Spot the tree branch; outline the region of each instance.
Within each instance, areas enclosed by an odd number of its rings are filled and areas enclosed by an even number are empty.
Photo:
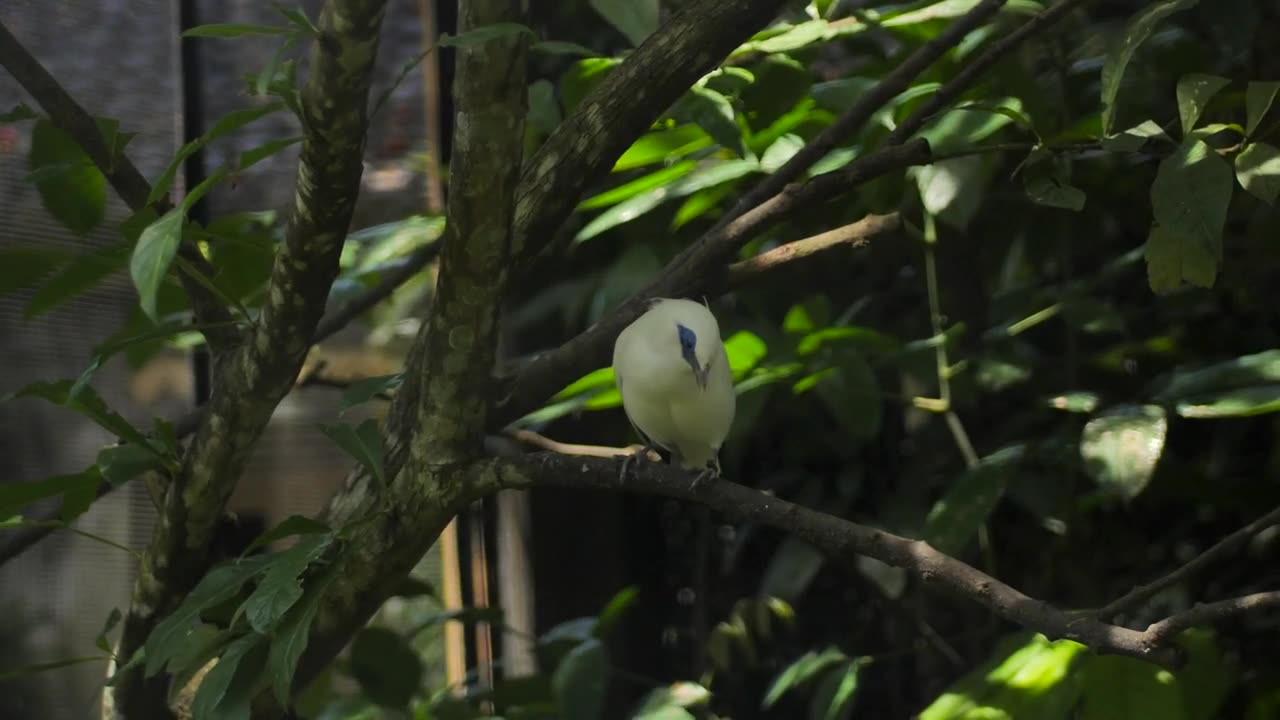
[[[366,106],[385,0],[328,0],[319,17],[320,38],[313,44],[310,79],[300,95],[305,136],[299,160],[294,203],[283,245],[276,252],[263,311],[247,340],[224,357],[215,357],[213,393],[204,418],[186,452],[181,472],[172,484],[135,587],[132,605],[124,621],[118,653],[125,658],[141,647],[154,626],[208,569],[212,533],[249,454],[280,400],[291,389],[314,334],[339,265],[339,258],[359,188],[367,120]],[[133,670],[113,689],[115,704],[126,717],[167,717],[163,688],[145,687],[140,671]]]
[[[1280,506],[1227,536],[1199,555],[1173,571],[1147,584],[1136,587],[1131,591],[1094,612],[1093,616],[1100,620],[1107,621],[1142,604],[1163,590],[1184,580],[1194,574],[1219,563],[1237,551],[1256,535],[1267,529],[1280,523]]]
[[[375,612],[453,518],[474,496],[474,485],[465,473],[470,462],[483,453],[488,383],[492,373],[498,336],[498,318],[512,253],[513,200],[519,179],[525,105],[527,37],[499,38],[458,49],[455,85],[455,124],[446,227],[441,243],[440,273],[432,306],[411,350],[404,381],[387,412],[385,461],[389,486],[377,488],[366,475],[356,475],[331,502],[326,513],[332,525],[346,527],[351,552],[339,559],[338,580],[329,588],[315,620],[307,649],[295,676],[295,688],[304,686]],[[495,23],[522,22],[521,0],[459,0],[459,32]],[[354,522],[384,509],[387,513],[368,522]]]
[[[856,222],[807,238],[788,243],[751,258],[730,265],[727,269],[726,288],[735,289],[753,282],[763,275],[793,263],[802,262],[811,257],[839,247],[860,248],[878,236],[898,231],[901,225],[899,214],[895,212],[883,215],[869,215]]]
[[[129,208],[136,212],[145,208],[152,189],[147,180],[123,152],[113,153],[95,120],[20,43],[4,24],[0,21],[0,63],[46,112],[51,123],[68,134],[84,151]],[[187,262],[177,268],[179,277],[192,305],[198,324],[208,326],[203,332],[213,351],[218,352],[230,347],[237,338],[230,311],[206,285],[215,273],[207,260],[191,242],[183,242],[179,248],[180,257]],[[167,196],[155,208],[158,215],[163,215],[170,207]]]
[[[680,4],[673,15],[620,64],[559,125],[526,164],[516,196],[513,248],[518,261],[526,261],[546,247],[556,230],[571,213],[585,189],[607,172],[621,153],[700,78],[713,69],[746,38],[766,25],[786,4],[786,0],[693,0]]]
[[[946,589],[977,603],[1002,618],[1054,638],[1072,639],[1102,653],[1118,654],[1145,660],[1173,670],[1185,663],[1184,653],[1172,641],[1177,632],[1192,626],[1280,605],[1280,592],[1263,593],[1198,607],[1138,631],[1104,623],[1087,614],[1068,612],[1031,597],[957,559],[937,551],[925,542],[914,540],[816,511],[729,481],[719,480],[693,488],[690,474],[668,465],[646,464],[622,481],[617,460],[543,453],[514,458],[493,458],[481,462],[475,472],[485,491],[550,486],[650,494],[700,503],[735,519],[768,525],[794,535],[852,569],[856,555],[864,555],[903,569],[924,583]]]

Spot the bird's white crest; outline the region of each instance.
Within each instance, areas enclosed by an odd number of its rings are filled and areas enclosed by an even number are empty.
[[[614,345],[613,366],[627,416],[645,441],[670,450],[683,466],[700,469],[717,462],[718,452],[732,424],[736,407],[736,397],[727,356],[716,319],[707,306],[691,300],[662,298],[654,301],[649,310],[620,333]],[[686,343],[692,343],[689,353],[682,344],[682,326]],[[695,362],[702,373],[694,371]]]

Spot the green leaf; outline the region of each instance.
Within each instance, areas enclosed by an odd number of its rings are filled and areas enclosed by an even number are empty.
[[[858,660],[847,660],[826,674],[811,699],[809,716],[810,720],[848,720],[852,715],[853,701],[858,685],[858,675],[861,664]]]
[[[38,118],[41,116],[24,103],[19,103],[9,111],[0,114],[0,124],[10,124]]]
[[[1280,149],[1267,143],[1255,142],[1248,145],[1235,158],[1235,169],[1237,179],[1245,190],[1269,205],[1274,205],[1276,200],[1280,195]]]
[[[211,325],[194,326],[183,320],[174,320],[160,325],[156,325],[140,333],[126,335],[122,337],[114,336],[96,348],[89,365],[81,374],[69,392],[73,396],[78,395],[81,389],[89,385],[97,371],[109,358],[122,351],[142,343],[168,338],[181,333],[211,327]]]
[[[374,478],[384,488],[386,484],[383,461],[383,438],[376,419],[368,418],[358,426],[352,426],[348,424],[328,425],[321,425],[320,429],[342,449],[358,461]]]
[[[229,644],[238,638],[237,634],[228,629],[222,629],[210,623],[197,623],[187,637],[182,649],[170,659],[168,667],[171,674],[170,685],[171,696],[184,686],[212,660],[216,658]]]
[[[603,643],[593,637],[574,647],[558,664],[552,677],[552,688],[563,720],[596,720],[601,717],[607,685],[609,662],[607,651]]]
[[[287,148],[302,141],[304,136],[294,136],[294,137],[272,140],[240,153],[235,169],[241,171],[249,168],[261,161],[277,154]]]
[[[618,159],[612,169],[614,173],[680,157],[712,145],[713,141],[701,128],[694,124],[685,124],[666,130],[647,133],[634,142]],[[571,106],[566,98],[566,105]]]
[[[1202,419],[1211,419],[1233,417],[1247,417],[1280,411],[1280,385],[1267,385],[1255,387],[1239,388],[1210,395],[1199,396],[1178,402],[1175,411],[1182,417]]]
[[[295,32],[295,28],[274,26],[266,26],[247,24],[227,23],[223,24],[205,24],[190,29],[182,33],[182,37],[229,38],[234,38],[246,35],[283,35]]]
[[[242,553],[242,557],[250,555],[256,549],[267,546],[279,540],[294,536],[327,533],[331,530],[324,522],[296,514],[290,516],[272,528],[255,539]]]
[[[693,86],[671,108],[670,115],[678,122],[695,124],[702,129],[719,145],[734,152],[739,157],[746,155],[742,128],[737,124],[735,111],[729,99],[720,93],[705,87]]]
[[[103,219],[106,197],[106,180],[102,173],[71,136],[45,119],[38,119],[32,131],[29,161],[36,186],[44,206],[54,218],[77,235],[86,235],[97,227]]]
[[[310,35],[315,36],[319,35],[320,31],[302,9],[288,8],[277,2],[271,2],[273,8],[289,21],[292,25]]]
[[[1280,349],[1273,349],[1220,362],[1192,371],[1178,370],[1155,396],[1155,400],[1166,403],[1204,394],[1267,384],[1280,384]]]
[[[1205,630],[1193,629],[1184,632],[1178,639],[1179,643],[1187,653],[1188,661],[1176,674],[1182,697],[1186,720],[1211,720],[1219,716],[1220,707],[1238,681],[1238,672],[1229,663],[1215,641],[1212,633]]]
[[[932,507],[925,520],[923,539],[936,549],[950,555],[957,555],[964,551],[999,503],[1014,472],[1025,455],[1025,446],[1015,445],[1004,448],[982,458],[978,464],[967,471],[949,487],[943,496]]]
[[[1074,681],[1073,666],[1088,655],[1084,646],[1069,640],[1050,642],[1041,634],[1018,633],[1002,642],[989,660],[971,671],[950,687],[918,716],[918,720],[975,720],[979,718],[1034,718],[1038,720],[1070,720],[1079,694],[1079,683]]]
[[[1232,192],[1233,180],[1230,166],[1202,141],[1191,139],[1182,144],[1179,150],[1162,161],[1151,189],[1152,208],[1156,222],[1175,235],[1198,244],[1199,249],[1211,254],[1216,262],[1221,256],[1222,236]]]
[[[357,634],[351,646],[351,672],[370,699],[382,706],[406,709],[410,701],[421,685],[423,669],[418,653],[409,646],[404,638],[389,629],[380,627],[367,627]]]
[[[1212,287],[1217,271],[1217,259],[1209,249],[1190,239],[1180,237],[1162,226],[1153,226],[1144,249],[1148,270],[1149,285],[1156,294],[1166,294],[1179,288],[1183,280],[1202,287]]]
[[[838,366],[821,371],[795,383],[794,392],[801,393],[812,389],[848,435],[858,441],[867,441],[879,434],[883,412],[881,390],[873,369],[863,355],[852,348],[844,348],[838,359]]]
[[[808,588],[826,562],[826,555],[808,543],[795,537],[788,536],[784,538],[773,553],[764,569],[760,582],[760,594],[794,603]]]
[[[686,708],[707,705],[712,694],[700,684],[685,681],[673,683],[669,686],[656,688],[647,694],[635,712],[630,716],[631,720],[693,720],[694,716]]]
[[[183,208],[172,208],[143,231],[133,252],[130,263],[131,276],[139,295],[141,307],[148,317],[158,324],[157,298],[161,284],[164,280],[182,239],[185,218]]]
[[[96,466],[92,466],[80,472],[52,477],[43,480],[30,482],[8,482],[0,483],[0,518],[8,518],[18,514],[25,506],[43,499],[60,496],[64,496],[63,520],[69,522],[88,508],[87,504],[82,501],[75,503],[78,507],[73,510],[70,506],[73,498],[88,497],[91,504],[101,480],[101,475]]]
[[[311,625],[317,613],[324,593],[333,579],[337,577],[339,566],[335,563],[317,582],[309,583],[303,595],[283,617],[273,633],[268,661],[274,694],[282,706],[289,707],[290,690],[298,661],[308,645]]]
[[[580,203],[576,209],[581,211],[614,205],[642,193],[668,184],[683,177],[699,165],[696,160],[685,160],[643,176],[588,198]]]
[[[1147,6],[1130,20],[1116,45],[1112,47],[1105,58],[1102,70],[1102,126],[1104,134],[1110,134],[1116,115],[1116,109],[1124,73],[1138,48],[1164,19],[1175,13],[1197,5],[1199,0],[1174,0],[1170,2],[1157,2]]]
[[[363,378],[352,383],[344,392],[340,401],[339,414],[341,415],[352,408],[368,401],[379,395],[392,391],[399,387],[403,381],[403,372],[393,374]]]
[[[23,397],[38,397],[86,416],[122,440],[150,448],[150,444],[142,434],[122,417],[110,409],[91,387],[86,387],[74,396],[69,393],[74,383],[68,379],[54,382],[40,381],[27,386],[0,401]]]
[[[956,227],[964,228],[976,213],[983,199],[989,173],[986,159],[977,155],[954,158],[919,168],[916,177],[922,203],[928,211]]]
[[[708,161],[683,177],[671,183],[637,195],[606,210],[582,228],[575,237],[575,242],[583,242],[594,238],[608,230],[631,221],[657,207],[668,200],[685,196],[703,189],[724,183],[758,170],[759,166],[756,161],[736,159],[725,161]]]
[[[109,614],[103,628],[100,632],[95,640],[95,646],[102,651],[111,653],[111,644],[107,637],[111,631],[115,628],[124,616],[118,608],[113,608]]]
[[[762,702],[762,709],[770,709],[789,690],[800,687],[826,669],[845,661],[847,657],[844,653],[833,647],[829,647],[820,652],[810,651],[794,661],[780,672],[770,685]]]
[[[32,296],[24,312],[24,317],[29,320],[35,318],[94,287],[107,277],[124,266],[128,260],[130,247],[125,244],[113,244],[77,256],[53,274]]]
[[[1149,139],[1157,139],[1172,142],[1161,126],[1153,120],[1147,120],[1119,134],[1104,137],[1101,143],[1103,148],[1110,152],[1135,152],[1143,147]]]
[[[600,638],[607,638],[610,632],[625,611],[633,605],[639,594],[639,587],[633,585],[625,588],[614,595],[606,605],[597,618],[593,633]]]
[[[441,34],[437,44],[442,47],[456,47],[467,48],[477,46],[495,39],[505,38],[526,33],[536,39],[536,33],[527,26],[515,23],[495,23],[477,27],[452,37],[447,33]]]
[[[273,557],[263,577],[243,606],[244,613],[251,626],[259,633],[268,634],[282,617],[303,595],[300,578],[310,565],[321,558],[335,540],[334,535],[327,533],[310,535],[302,539],[290,549]]]
[[[151,448],[131,443],[105,447],[97,454],[97,463],[103,479],[114,487],[118,487],[146,472],[164,469],[165,464]]]
[[[589,4],[607,21],[627,38],[633,46],[638,46],[659,27],[659,0],[590,0]]]
[[[33,286],[51,273],[69,257],[68,253],[59,249],[28,247],[0,247],[0,296]]]
[[[1050,175],[1036,174],[1038,175],[1024,175],[1024,188],[1029,198],[1037,204],[1045,206],[1066,209],[1079,212],[1084,208],[1086,201],[1086,194],[1080,189],[1064,183]]]
[[[574,55],[584,57],[597,57],[601,54],[593,50],[577,43],[561,41],[542,41],[533,44],[530,48],[531,51],[563,56],[568,55]]]
[[[1192,132],[1205,108],[1215,95],[1232,81],[1218,76],[1196,73],[1191,73],[1179,79],[1176,89],[1176,94],[1181,122],[1184,135]]]
[[[105,662],[110,660],[110,656],[87,656],[56,661],[24,665],[13,669],[0,671],[0,682],[5,682],[48,671],[90,662]]]
[[[1083,720],[1125,720],[1136,717],[1157,717],[1163,720],[1186,720],[1180,689],[1173,674],[1153,664],[1126,657],[1100,655],[1089,658],[1083,669],[1083,688],[1079,718]]]
[[[153,676],[167,665],[171,659],[180,654],[199,625],[200,613],[235,596],[244,584],[265,570],[271,558],[267,556],[255,556],[221,564],[211,569],[190,592],[178,608],[158,624],[148,637],[144,646],[146,655],[145,674],[149,677]]]
[[[760,169],[767,173],[774,173],[799,152],[805,145],[804,140],[795,134],[788,133],[781,136],[767,147],[760,159]]]
[[[1246,91],[1246,105],[1247,117],[1245,129],[1246,136],[1252,137],[1272,105],[1276,96],[1280,91],[1280,82],[1272,81],[1255,81],[1248,84]]]
[[[219,118],[205,134],[183,146],[153,185],[147,204],[152,205],[167,194],[178,169],[186,158],[212,141],[270,114],[284,109],[285,105],[278,103],[271,103],[263,106],[233,111]]]
[[[203,677],[192,704],[192,717],[202,720],[250,720],[253,694],[262,679],[261,672],[266,663],[268,647],[267,637],[251,633],[240,638],[228,645],[213,668]]]
[[[549,134],[561,123],[561,116],[559,104],[555,96],[555,87],[549,80],[541,79],[528,86],[527,92],[528,104],[527,122],[530,127],[540,133]]]
[[[962,106],[943,113],[918,134],[928,141],[931,149],[936,153],[947,153],[975,146],[1011,122],[1011,116],[1021,116],[1023,108],[1022,101],[1015,97],[1004,97],[983,105]],[[1010,112],[998,112],[992,108],[1006,109]]]
[[[1168,424],[1164,409],[1157,405],[1119,405],[1098,414],[1085,425],[1080,439],[1080,452],[1085,470],[1105,493],[1131,501],[1146,487],[1162,454],[1166,438]]]
[[[734,380],[739,379],[758,365],[768,353],[768,346],[761,338],[753,333],[744,330],[735,332],[731,337],[724,341],[726,351]]]

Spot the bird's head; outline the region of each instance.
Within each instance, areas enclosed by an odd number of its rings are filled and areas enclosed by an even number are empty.
[[[709,359],[704,361],[703,356],[709,356],[708,343],[703,343],[700,349],[696,332],[684,324],[677,322],[676,329],[682,358],[690,365],[699,388],[706,389],[709,366]]]

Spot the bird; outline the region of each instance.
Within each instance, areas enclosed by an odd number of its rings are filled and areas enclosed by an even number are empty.
[[[612,365],[624,412],[646,447],[624,459],[621,476],[624,482],[629,464],[659,447],[670,452],[674,465],[700,471],[694,479],[695,488],[709,477],[720,477],[719,450],[730,430],[736,410],[736,395],[728,358],[716,318],[706,305],[687,299],[655,298],[649,302],[647,311],[620,332],[614,344]]]

